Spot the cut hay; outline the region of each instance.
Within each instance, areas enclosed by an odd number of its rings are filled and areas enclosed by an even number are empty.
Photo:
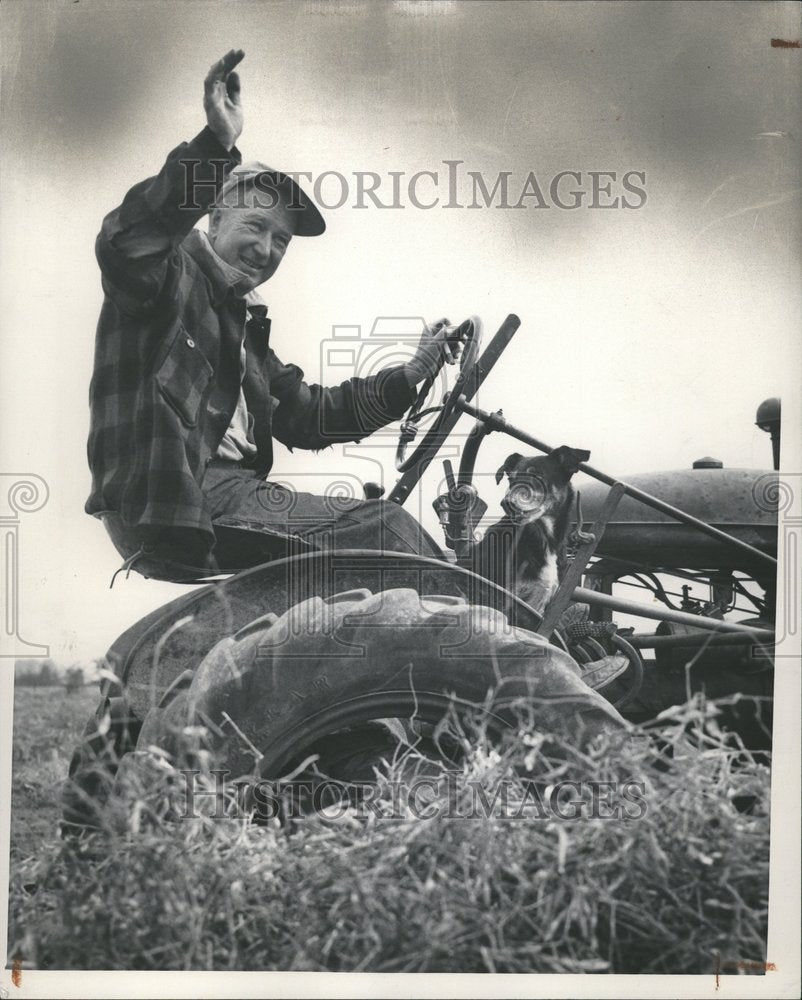
[[[395,972],[713,973],[717,955],[765,958],[769,846],[769,773],[767,767],[717,730],[715,707],[698,698],[620,744],[597,743],[584,755],[572,754],[569,762],[545,758],[544,737],[525,726],[505,747],[492,748],[480,739],[449,781],[432,775],[415,808],[432,818],[415,818],[407,800],[392,801],[394,782],[410,784],[415,754],[388,763],[379,779],[380,795],[369,809],[357,802],[333,810],[338,819],[319,816],[257,826],[241,818],[216,819],[208,813],[192,820],[159,819],[146,797],[129,794],[106,831],[79,845],[58,845],[50,855],[24,861],[12,886],[12,949],[28,967],[56,969],[229,970],[313,970]],[[564,820],[550,808],[521,810],[521,797],[535,789],[546,804],[556,787],[580,781],[581,816]],[[644,786],[609,819],[610,800],[620,808],[622,782]],[[492,800],[503,780],[507,804]],[[458,818],[478,809],[485,817]]]

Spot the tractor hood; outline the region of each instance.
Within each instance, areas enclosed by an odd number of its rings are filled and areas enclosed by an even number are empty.
[[[694,468],[623,476],[622,480],[768,553],[776,555],[778,506],[783,505],[777,472],[757,469],[723,468],[715,459],[700,459]],[[760,560],[751,560],[748,554],[706,536],[687,525],[682,524],[628,496],[624,495],[597,549],[598,555],[644,564],[705,569],[713,568],[734,569],[765,574],[766,569]],[[609,489],[604,483],[586,481],[575,485],[581,495],[582,517],[586,525],[595,519]]]

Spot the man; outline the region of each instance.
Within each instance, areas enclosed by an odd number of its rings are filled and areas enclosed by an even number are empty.
[[[426,331],[410,361],[366,378],[353,378],[334,390],[306,384],[298,367],[280,362],[269,345],[270,319],[255,289],[274,275],[293,237],[323,234],[325,223],[311,200],[290,178],[259,163],[243,165],[236,144],[243,126],[239,76],[234,70],[245,54],[232,49],[211,68],[205,82],[206,127],[196,138],[172,151],[159,175],[137,184],[105,219],[96,246],[105,296],[97,331],[95,366],[90,392],[91,422],[88,451],[94,481],[86,510],[103,520],[119,552],[132,561],[142,556],[196,567],[227,569],[303,548],[380,548],[440,556],[439,547],[400,506],[379,500],[333,500],[291,491],[266,481],[273,462],[272,437],[289,447],[321,449],[335,442],[356,440],[401,417],[414,399],[417,384],[457,358],[461,344],[450,343],[447,320]],[[209,212],[208,236],[193,226]]]

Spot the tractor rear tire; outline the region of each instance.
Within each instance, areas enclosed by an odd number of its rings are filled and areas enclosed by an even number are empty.
[[[155,744],[180,759],[180,734],[204,728],[216,765],[233,779],[247,775],[276,780],[322,740],[380,719],[403,719],[435,727],[451,709],[464,718],[483,705],[490,735],[515,726],[523,706],[542,732],[558,734],[579,748],[599,733],[628,726],[612,705],[582,681],[580,669],[567,653],[533,633],[510,625],[503,613],[451,596],[422,596],[413,589],[401,588],[381,591],[356,590],[300,602],[279,618],[268,614],[219,642],[201,662],[188,687],[176,691],[172,700],[147,714],[139,738],[139,749]]]
[[[102,827],[102,811],[108,799],[122,757],[135,748],[142,724],[132,712],[126,700],[121,697],[104,697],[95,713],[89,720],[70,762],[68,778],[62,790],[62,818],[60,829],[62,837],[67,838]]]

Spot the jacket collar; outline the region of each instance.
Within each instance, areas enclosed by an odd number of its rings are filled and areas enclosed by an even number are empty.
[[[235,297],[243,299],[248,307],[259,306],[266,308],[266,304],[259,294],[254,290],[244,295],[236,292],[236,287],[246,276],[243,272],[229,264],[215,253],[206,233],[194,228],[184,240],[182,245],[201,269],[210,281],[212,289],[212,299],[214,307],[219,307],[227,296],[232,293]]]

